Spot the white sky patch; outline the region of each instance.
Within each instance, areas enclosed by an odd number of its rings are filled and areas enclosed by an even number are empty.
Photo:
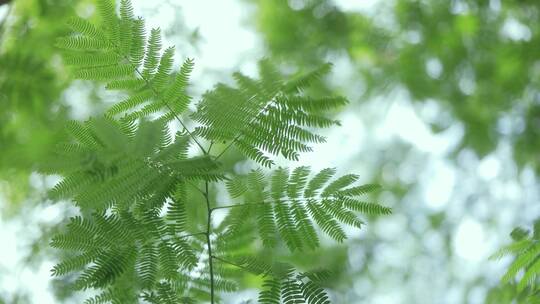
[[[486,180],[491,180],[497,177],[501,169],[501,165],[500,161],[496,156],[492,155],[488,155],[482,159],[478,167],[478,173],[480,177]]]
[[[531,39],[532,35],[530,28],[517,20],[513,18],[508,18],[503,25],[500,32],[501,35],[515,41],[521,41],[519,40],[528,41]]]
[[[472,77],[468,76],[463,76],[459,81],[458,85],[460,89],[464,94],[469,95],[473,94],[476,87],[476,83],[474,79]]]
[[[486,236],[482,225],[474,219],[470,218],[464,218],[458,226],[454,235],[453,243],[456,254],[463,259],[472,262],[478,262],[485,259],[488,254],[486,243]]]
[[[200,58],[196,58],[197,65],[209,68],[227,70],[232,68],[245,60],[243,54],[252,52],[257,49],[258,43],[256,33],[251,29],[242,24],[247,14],[246,10],[247,6],[240,1],[234,0],[222,0],[218,1],[208,0],[188,1],[176,0],[177,3],[181,4],[186,25],[191,28],[198,28],[203,39],[201,46],[201,51]]]
[[[5,6],[0,6],[0,18],[1,18],[0,20],[4,18],[8,11],[8,7],[10,6],[7,5],[3,5]]]
[[[373,223],[369,223],[370,227],[374,230],[377,236],[381,239],[389,241],[395,240],[404,237],[400,232],[407,230],[407,218],[403,215],[394,214],[393,216],[389,217],[382,217],[377,221]]]
[[[0,229],[0,238],[3,244],[8,246],[3,246],[3,248],[0,252],[0,272],[2,273],[2,277],[8,277],[8,274],[12,272],[14,267],[17,263],[17,258],[19,254],[17,246],[18,243],[16,239],[17,233],[16,231],[17,227],[16,225],[12,225],[8,222],[6,222],[0,218],[0,225],[3,229]],[[18,280],[0,280],[0,290],[2,294],[10,294],[16,291],[16,289],[20,283]],[[7,273],[3,273],[7,270]]]
[[[394,303],[396,304],[403,303],[401,295],[400,296],[399,292],[388,290],[383,294],[379,294],[373,297],[373,301],[370,303],[377,304],[383,304]]]
[[[429,76],[433,78],[438,79],[441,75],[443,71],[443,67],[441,62],[439,59],[435,58],[431,58],[426,61],[426,71]]]
[[[69,115],[72,119],[81,120],[86,120],[91,113],[91,106],[88,93],[89,87],[84,85],[81,81],[74,81],[63,93],[64,97],[63,98],[69,107],[70,114]]]
[[[27,226],[18,219],[6,221],[0,219],[0,239],[4,245],[0,253],[0,275],[4,278],[10,278],[8,279],[0,280],[0,293],[8,298],[18,292],[28,292],[31,303],[41,303],[46,304],[51,303],[57,303],[49,289],[49,283],[51,279],[50,270],[52,265],[49,263],[43,263],[36,269],[26,266],[22,260],[28,253],[25,242],[27,238],[20,238],[21,235],[25,236],[31,234],[28,230],[39,229],[33,225]],[[34,218],[34,214],[29,218]],[[37,222],[33,220],[29,222]]]
[[[262,43],[255,29],[245,24],[247,18],[250,14],[249,10],[251,6],[240,0],[222,0],[218,1],[204,0],[193,1],[181,0],[170,0],[171,5],[158,5],[153,1],[132,0],[136,15],[140,15],[145,19],[147,30],[158,27],[169,32],[174,31],[180,34],[164,37],[163,46],[176,46],[175,61],[176,68],[185,58],[192,58],[195,62],[195,66],[191,76],[191,93],[196,97],[214,85],[217,81],[226,82],[232,80],[229,71],[238,70],[251,72],[253,67],[262,55]],[[196,45],[190,45],[186,34],[197,29],[199,39]]]
[[[380,0],[334,0],[334,3],[342,10],[356,12],[369,13],[373,12],[378,5],[383,1]]]
[[[314,170],[318,170],[329,167],[343,167],[354,168],[354,165],[345,163],[362,150],[362,144],[365,143],[365,128],[357,114],[346,110],[339,118],[342,127],[337,127],[332,129],[329,134],[325,134],[327,142],[313,146],[314,152],[302,153],[300,161],[304,164],[311,166]]]
[[[423,152],[428,152],[438,154],[443,153],[448,149],[451,142],[442,136],[438,136],[432,133],[426,124],[420,119],[411,106],[409,102],[394,102],[388,112],[387,118],[382,128],[378,130],[379,133],[384,134],[395,134],[405,141],[413,144],[415,148]]]
[[[438,161],[431,168],[423,178],[422,183],[424,187],[423,198],[427,207],[433,210],[439,211],[444,209],[448,203],[453,192],[456,181],[456,173],[454,168],[446,162]]]

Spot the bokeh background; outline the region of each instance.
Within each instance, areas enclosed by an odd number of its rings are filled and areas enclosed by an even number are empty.
[[[516,225],[527,226],[540,214],[538,183],[540,168],[540,2],[536,0],[203,0],[134,0],[135,13],[146,18],[148,27],[160,27],[166,35],[165,44],[176,46],[177,58],[194,57],[196,64],[190,93],[197,97],[217,82],[230,82],[232,70],[254,74],[257,60],[266,57],[293,71],[332,61],[334,69],[318,90],[336,92],[347,97],[351,103],[335,115],[343,125],[327,132],[328,142],[315,147],[315,152],[302,155],[301,162],[317,169],[329,167],[360,174],[363,182],[383,184],[384,190],[377,199],[395,209],[391,216],[370,220],[363,232],[351,231],[347,246],[329,245],[322,264],[341,270],[331,289],[334,303],[406,304],[511,303],[516,296],[513,285],[501,285],[499,280],[510,260],[490,261],[487,257],[510,239],[509,234]],[[57,179],[32,172],[35,165],[57,140],[66,119],[82,120],[99,113],[115,99],[99,85],[69,79],[53,40],[66,32],[64,21],[74,14],[91,19],[95,9],[93,0],[13,0],[0,6],[0,303],[81,303],[80,297],[68,291],[62,281],[52,280],[49,272],[58,253],[47,247],[50,234],[75,210],[66,203],[47,201],[45,190]],[[250,291],[228,296],[229,303],[240,303],[254,296]]]

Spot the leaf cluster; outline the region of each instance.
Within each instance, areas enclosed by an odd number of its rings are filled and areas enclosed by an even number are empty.
[[[64,233],[54,237],[51,245],[71,254],[53,268],[53,275],[77,274],[72,287],[79,289],[95,288],[103,292],[86,303],[188,303],[220,301],[220,293],[237,291],[245,273],[255,274],[264,280],[259,300],[264,303],[330,303],[324,287],[325,271],[299,270],[283,261],[271,251],[282,241],[290,251],[314,250],[320,246],[317,229],[340,242],[347,238],[340,223],[360,228],[363,223],[357,216],[357,212],[376,215],[391,213],[389,208],[362,200],[360,196],[379,189],[377,185],[357,185],[358,176],[351,174],[335,178],[335,169],[325,169],[310,177],[310,168],[297,166],[291,173],[283,167],[265,173],[263,167],[244,176],[225,170],[218,159],[232,147],[264,167],[273,167],[275,156],[297,161],[300,154],[311,150],[310,143],[325,142],[314,130],[338,124],[325,113],[346,103],[345,98],[333,96],[313,98],[305,90],[331,69],[326,64],[306,74],[286,75],[265,59],[259,63],[260,78],[256,80],[235,72],[236,87],[219,84],[205,94],[189,114],[191,97],[186,93],[194,61],[186,59],[178,71],[173,71],[173,48],[162,49],[159,29],[153,29],[147,38],[142,18],[135,18],[129,0],[121,1],[118,16],[110,0],[99,0],[100,27],[78,17],[68,22],[74,33],[58,40],[57,45],[65,50],[64,59],[76,78],[104,82],[108,89],[122,91],[127,97],[115,104],[102,116],[83,122],[70,122],[65,128],[71,139],[59,145],[49,162],[40,167],[43,173],[62,175],[63,179],[50,191],[50,199],[70,199],[81,209],[81,215],[72,218]],[[211,191],[224,181],[236,205],[217,205]],[[229,211],[222,222],[216,222],[214,214],[219,208]],[[221,146],[223,150],[217,155],[211,154],[211,148]],[[204,220],[195,214],[188,210],[204,211]],[[172,124],[180,125],[181,130],[173,135]],[[262,258],[265,249],[271,259]],[[195,192],[201,200],[192,199]]]
[[[527,292],[536,294],[538,290],[538,278],[540,274],[540,220],[536,220],[532,231],[519,227],[514,229],[511,234],[513,241],[512,243],[501,248],[490,257],[492,259],[499,259],[506,256],[514,256],[515,258],[508,268],[502,279],[502,283],[512,283],[516,282],[516,294],[520,294],[527,290]],[[538,296],[532,295],[531,301]],[[517,276],[522,273],[523,275]],[[533,301],[532,303],[537,303]]]

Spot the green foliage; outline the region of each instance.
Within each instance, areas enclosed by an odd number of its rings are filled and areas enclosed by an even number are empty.
[[[179,72],[175,76],[171,73],[173,62],[174,48],[168,48],[162,52],[160,29],[152,29],[150,37],[146,38],[143,19],[133,17],[133,10],[129,1],[121,1],[120,12],[120,18],[114,14],[113,5],[106,1],[98,1],[101,18],[103,23],[101,27],[96,27],[86,20],[79,18],[72,18],[68,24],[75,34],[57,39],[57,46],[65,50],[64,54],[65,62],[71,66],[75,77],[87,80],[96,80],[105,82],[107,89],[129,91],[130,96],[112,107],[106,114],[112,117],[124,113],[123,120],[133,120],[166,110],[163,119],[170,121],[185,111],[190,101],[189,97],[185,93],[188,82],[189,75],[193,68],[193,63],[192,59],[187,59]]]
[[[323,169],[310,179],[310,169],[306,167],[296,167],[290,175],[286,168],[275,169],[268,178],[260,171],[254,171],[246,176],[239,176],[227,182],[227,186],[231,197],[242,197],[242,204],[236,206],[244,210],[230,214],[226,221],[239,222],[245,225],[252,224],[246,219],[251,218],[257,219],[253,224],[257,226],[263,245],[270,248],[276,245],[276,235],[280,236],[290,250],[314,249],[319,246],[319,238],[315,230],[316,225],[325,233],[339,242],[347,238],[339,222],[358,228],[363,224],[353,211],[358,211],[370,214],[387,214],[391,212],[390,208],[374,203],[365,202],[357,199],[357,196],[379,189],[374,185],[351,186],[359,177],[355,175],[346,175],[328,182],[335,173],[335,169]],[[237,225],[232,225],[227,233],[235,234],[240,231]]]
[[[206,93],[201,101],[193,118],[205,126],[197,128],[196,133],[211,141],[230,141],[245,155],[268,167],[274,164],[273,160],[268,157],[264,151],[273,154],[281,154],[287,159],[298,160],[299,152],[312,151],[306,143],[317,143],[324,142],[324,138],[305,128],[322,127],[327,127],[338,123],[324,116],[324,112],[348,102],[344,98],[338,97],[313,98],[301,93],[313,81],[329,71],[330,65],[325,65],[309,73],[284,81],[284,76],[271,65],[269,61],[264,60],[259,63],[260,80],[255,80],[236,72],[234,76],[238,87],[234,88],[219,83],[214,90]]]
[[[0,19],[0,104],[2,108],[0,115],[0,192],[7,203],[3,208],[2,217],[8,217],[20,210],[21,204],[34,194],[28,178],[36,162],[42,160],[58,139],[57,133],[62,127],[67,115],[67,108],[62,102],[62,93],[68,83],[57,72],[55,63],[53,59],[57,52],[51,43],[54,38],[65,33],[65,26],[61,25],[65,19],[73,14],[73,7],[80,1],[52,0],[46,4],[55,10],[35,9],[43,5],[37,1],[11,1],[7,4],[0,6],[2,13]]]
[[[516,284],[512,283],[507,283],[498,285],[489,290],[485,300],[485,304],[514,304],[512,303],[521,304],[534,304],[538,303],[538,297],[540,294],[538,291],[532,291],[528,288],[518,291]]]
[[[55,266],[52,271],[54,276],[63,275],[75,271],[84,270],[75,283],[75,287],[80,289],[104,287],[112,283],[129,268],[137,268],[140,278],[141,287],[151,289],[156,283],[156,278],[161,276],[173,279],[180,279],[180,274],[175,271],[179,266],[185,271],[190,271],[196,266],[197,258],[184,237],[177,236],[164,219],[149,211],[138,219],[127,213],[116,215],[95,214],[88,220],[79,217],[71,218],[67,233],[55,236],[51,243],[52,247],[68,250],[76,251],[77,255],[63,261]]]
[[[73,198],[80,208],[100,209],[112,206],[112,204],[130,206],[136,198],[148,198],[154,208],[160,208],[164,203],[163,198],[167,197],[181,180],[195,180],[200,179],[217,181],[222,178],[221,174],[215,171],[218,167],[217,163],[207,156],[186,158],[187,139],[179,134],[173,143],[167,132],[168,130],[161,121],[149,122],[142,121],[134,132],[134,124],[120,124],[108,117],[89,121],[84,125],[72,121],[68,126],[68,131],[76,138],[76,142],[60,145],[55,157],[41,167],[42,172],[64,174],[64,179],[49,192],[52,199]]]
[[[193,68],[193,60],[186,60],[178,72],[173,72],[173,48],[162,49],[159,30],[153,29],[147,39],[142,19],[134,17],[129,1],[121,1],[119,17],[114,12],[114,5],[109,0],[100,0],[98,7],[102,23],[98,27],[82,19],[73,19],[68,23],[76,33],[58,40],[57,45],[65,50],[65,62],[71,65],[76,78],[105,82],[108,89],[123,90],[127,97],[110,108],[103,117],[93,118],[85,122],[69,122],[66,128],[69,138],[40,169],[44,173],[61,175],[63,179],[50,191],[50,199],[70,199],[81,209],[81,214],[71,219],[65,232],[54,237],[50,245],[68,252],[69,256],[54,267],[52,273],[57,276],[75,273],[77,278],[72,284],[75,289],[97,289],[102,292],[86,303],[195,303],[220,301],[220,294],[246,288],[241,284],[246,275],[253,274],[264,280],[259,300],[264,303],[330,303],[323,285],[329,274],[319,270],[300,271],[274,251],[280,237],[291,252],[320,247],[317,228],[341,243],[347,237],[339,222],[359,228],[363,223],[354,212],[377,215],[390,213],[390,208],[360,200],[359,196],[378,190],[377,185],[355,185],[358,175],[349,174],[332,180],[335,169],[324,169],[310,178],[310,168],[298,167],[290,172],[284,168],[275,169],[267,174],[260,168],[243,177],[226,170],[218,160],[233,145],[254,161],[268,167],[274,164],[272,157],[280,156],[297,161],[300,152],[311,151],[307,144],[324,142],[324,138],[312,132],[313,127],[330,127],[338,122],[325,117],[325,112],[347,103],[343,97],[311,97],[304,91],[329,70],[330,65],[325,64],[309,73],[286,76],[265,60],[259,63],[259,81],[235,72],[236,88],[221,84],[205,94],[193,113],[187,113],[191,97],[186,94],[189,75]],[[225,179],[232,198],[242,198],[242,202],[234,205],[218,205],[212,191]],[[219,208],[230,211],[219,224],[213,216]],[[211,149],[223,142],[223,150],[216,156],[211,153]],[[172,123],[178,123],[183,130],[172,136]],[[183,117],[191,118],[196,125],[192,132]],[[198,148],[201,152],[192,152],[191,146]],[[265,245],[259,248],[258,239]]]
[[[540,34],[536,29],[540,26],[539,1],[520,1],[512,0],[499,2],[470,0],[454,1],[433,1],[399,0],[388,3],[382,1],[365,10],[343,10],[331,0],[283,1],[249,1],[256,6],[252,20],[263,35],[265,43],[272,56],[302,67],[318,65],[329,56],[339,56],[349,62],[355,76],[355,89],[362,81],[365,92],[358,102],[363,102],[370,97],[387,96],[395,90],[405,90],[413,102],[435,104],[441,114],[426,120],[435,132],[443,131],[459,121],[464,133],[456,151],[471,148],[481,157],[495,150],[499,143],[509,139],[513,146],[514,158],[521,167],[529,165],[539,170],[536,118],[540,110],[533,92],[539,81],[536,63],[538,58]]]
[[[538,117],[540,113],[537,94],[538,82],[538,59],[540,35],[540,1],[477,1],[473,0],[441,1],[398,0],[394,1],[372,1],[367,6],[358,1],[334,1],[330,0],[284,1],[248,1],[256,7],[251,19],[262,34],[268,50],[274,58],[286,60],[288,64],[302,68],[316,66],[330,56],[339,58],[347,70],[344,74],[351,85],[332,82],[326,84],[329,90],[346,88],[358,97],[359,111],[377,109],[373,113],[379,114],[381,103],[390,106],[398,96],[412,102],[411,106],[430,128],[433,133],[445,132],[442,137],[453,136],[458,129],[459,135],[452,156],[459,168],[472,150],[480,158],[490,154],[506,165],[516,163],[516,168],[540,172]],[[523,240],[504,248],[502,252],[516,257],[504,281],[511,281],[495,288],[488,298],[489,303],[527,303],[526,296],[537,291],[536,277],[538,254],[533,245],[536,241],[518,228],[512,236]],[[443,210],[439,216],[444,223],[449,215]],[[411,273],[401,269],[400,274],[393,274],[397,278]],[[386,155],[380,157],[382,164],[388,165]],[[470,197],[475,202],[478,197],[478,190]],[[447,253],[448,262],[454,252],[450,249]],[[409,232],[415,236],[418,232],[410,227]],[[423,232],[416,239],[423,243]],[[367,266],[362,272],[372,274]],[[502,175],[508,176],[509,171],[503,170]],[[371,118],[366,114],[362,122]],[[512,159],[507,159],[507,148]],[[520,281],[514,284],[516,275]],[[492,224],[502,225],[499,220]],[[436,226],[437,234],[442,227]],[[396,183],[410,183],[402,180]],[[538,299],[538,293],[532,299]]]
[[[290,271],[280,279],[273,278],[265,280],[263,284],[263,290],[260,294],[258,301],[263,304],[286,303],[312,303],[329,304],[330,302],[324,291],[316,282],[322,278],[316,273],[306,273],[296,274],[292,271]]]
[[[535,293],[529,297],[530,303],[536,303],[532,300],[538,298],[534,294],[538,293],[538,279],[540,272],[540,220],[535,220],[533,232],[521,228],[517,228],[512,231],[511,235],[513,242],[508,245],[503,247],[491,256],[492,259],[498,259],[510,255],[516,257],[508,268],[502,279],[502,283],[510,283],[517,282],[515,295],[523,294],[525,291],[530,294]],[[523,274],[517,277],[522,271]]]

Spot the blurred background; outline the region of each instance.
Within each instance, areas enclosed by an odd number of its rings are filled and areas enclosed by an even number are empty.
[[[509,233],[517,225],[529,226],[540,213],[537,175],[540,170],[540,2],[536,0],[272,0],[198,0],[133,0],[136,14],[145,17],[148,27],[162,27],[167,45],[176,46],[177,62],[191,56],[196,62],[191,92],[196,98],[218,81],[230,83],[232,70],[254,75],[258,59],[266,57],[292,71],[332,61],[334,69],[319,90],[336,92],[347,97],[351,103],[336,115],[343,125],[327,132],[328,142],[301,156],[301,163],[315,168],[336,167],[345,172],[357,172],[364,182],[383,184],[384,190],[377,199],[394,208],[394,215],[371,220],[362,232],[351,231],[348,246],[329,245],[322,265],[333,265],[341,271],[331,290],[334,303],[400,304],[515,303],[518,296],[513,285],[501,285],[499,280],[510,260],[488,261],[489,254],[510,241]],[[62,281],[52,280],[49,273],[57,254],[47,246],[50,235],[63,220],[75,211],[69,204],[48,202],[45,191],[57,179],[33,173],[33,167],[57,140],[66,119],[84,120],[108,107],[115,99],[98,84],[69,80],[53,40],[67,32],[64,21],[74,14],[91,19],[95,9],[93,0],[6,0],[0,2],[0,303],[81,303],[80,298],[67,290]],[[231,294],[228,301],[236,304],[253,297],[253,293]]]

